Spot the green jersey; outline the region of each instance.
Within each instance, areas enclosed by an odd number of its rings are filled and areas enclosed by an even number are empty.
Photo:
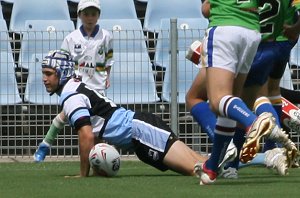
[[[281,34],[284,22],[284,19],[287,11],[290,6],[289,0],[260,0],[259,3],[259,13],[260,23],[261,27],[262,41],[275,40],[277,36]]]
[[[210,4],[210,8],[209,27],[218,26],[239,26],[255,30],[260,30],[259,21],[259,17],[257,13],[258,4],[258,0],[209,0]]]
[[[296,12],[300,10],[300,0],[288,0],[287,2],[289,3],[289,7],[287,7],[285,12],[284,19],[284,23],[290,25],[294,24],[296,21],[295,16]],[[288,38],[284,36],[281,28],[281,31],[279,35],[276,39],[276,41],[287,41],[288,39]]]

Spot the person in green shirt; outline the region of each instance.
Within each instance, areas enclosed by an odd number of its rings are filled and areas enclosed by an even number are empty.
[[[279,130],[272,130],[276,127],[275,119],[271,113],[263,113],[257,117],[238,96],[241,96],[243,86],[257,50],[259,44],[261,40],[258,10],[258,6],[263,7],[268,5],[259,6],[257,1],[232,1],[210,0],[209,28],[207,30],[205,39],[203,40],[202,63],[205,67],[206,77],[206,86],[210,107],[215,114],[218,115],[214,132],[214,137],[212,153],[209,159],[200,166],[200,184],[210,184],[215,182],[217,176],[218,166],[218,162],[224,157],[225,151],[235,132],[236,126],[236,122],[240,123],[239,128],[243,128],[246,133],[246,140],[241,150],[240,160],[245,163],[252,160],[256,155],[260,148],[259,141],[264,136],[268,137],[284,144],[289,141],[286,134]]]
[[[258,114],[265,112],[271,112],[276,119],[277,126],[281,127],[281,120],[282,104],[280,90],[280,81],[282,77],[289,59],[291,50],[295,45],[297,41],[300,29],[299,22],[295,21],[298,17],[294,18],[294,15],[299,8],[299,1],[282,1],[280,7],[282,10],[274,17],[264,20],[267,16],[266,14],[261,16],[262,26],[261,30],[263,39],[258,49],[258,51],[251,68],[244,86],[242,99],[248,99],[248,105],[253,107],[254,111]],[[263,152],[273,149],[277,147],[282,147],[282,145],[277,145],[273,140],[266,140],[264,146]],[[297,166],[297,162],[295,158],[297,157],[297,150],[295,146],[288,154],[291,162],[289,162],[290,166],[294,165]],[[235,135],[234,142],[237,147],[241,147],[239,142],[243,142],[243,132],[238,130],[237,130]],[[246,165],[256,164],[260,164],[264,161],[262,157],[257,157],[256,159]],[[239,166],[239,160],[238,158],[233,162],[229,163],[229,167],[233,167],[237,170]],[[274,31],[267,32],[267,25],[272,25],[275,27],[268,29]],[[237,177],[237,171],[235,176],[233,177],[235,171],[231,171],[233,174],[226,176],[232,178]],[[272,6],[274,9],[276,6]]]

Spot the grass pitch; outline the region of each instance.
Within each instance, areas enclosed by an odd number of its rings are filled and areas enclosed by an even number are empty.
[[[214,185],[206,186],[199,186],[199,179],[195,177],[182,176],[171,171],[161,172],[139,161],[122,161],[121,168],[117,176],[112,178],[93,177],[85,178],[64,178],[65,175],[76,175],[79,171],[79,162],[46,162],[38,164],[25,162],[13,163],[0,163],[0,198],[27,198],[42,197],[69,198],[96,197],[109,198],[113,197],[124,198],[130,197],[131,198],[164,198],[215,197],[228,197],[232,198],[239,197],[270,197],[274,198],[279,197],[299,197],[300,191],[300,169],[290,169],[290,174],[283,177],[279,176],[272,171],[262,167],[250,167],[239,170],[239,179],[235,180],[225,179],[220,178]]]

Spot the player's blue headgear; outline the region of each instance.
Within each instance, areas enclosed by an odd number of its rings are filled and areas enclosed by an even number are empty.
[[[75,76],[75,71],[74,67],[75,63],[72,58],[71,54],[69,52],[60,50],[52,50],[54,51],[50,51],[47,56],[43,59],[42,66],[42,68],[51,68],[56,70],[57,75],[59,78],[59,84],[58,89],[64,85],[71,77]]]

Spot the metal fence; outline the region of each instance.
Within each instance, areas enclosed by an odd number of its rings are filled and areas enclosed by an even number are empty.
[[[108,25],[107,29],[111,31],[114,37],[114,54],[115,64],[112,70],[112,84],[106,94],[123,107],[138,111],[147,111],[155,113],[168,123],[175,132],[179,135],[180,139],[193,149],[202,153],[209,153],[211,149],[211,143],[191,116],[185,105],[184,96],[198,70],[192,63],[185,59],[186,50],[194,40],[203,38],[205,29],[193,28],[189,21],[168,21],[168,27],[162,27],[158,33],[148,33],[139,28],[135,29],[125,28],[117,23]],[[52,30],[43,31],[13,32],[1,31],[0,87],[1,97],[0,102],[1,106],[0,119],[0,159],[31,159],[35,150],[47,132],[52,120],[60,111],[56,98],[51,98],[44,92],[40,72],[40,63],[47,50],[59,49],[61,40],[68,32]],[[77,134],[69,126],[65,126],[52,146],[49,158],[56,159],[70,159],[78,157],[78,143]],[[300,137],[296,132],[291,132],[291,136],[299,148]],[[298,60],[298,45],[293,52],[294,62]],[[299,89],[297,78],[292,80],[295,90]],[[298,74],[298,67],[293,65],[293,75]],[[135,155],[132,153],[121,153],[125,155]]]

